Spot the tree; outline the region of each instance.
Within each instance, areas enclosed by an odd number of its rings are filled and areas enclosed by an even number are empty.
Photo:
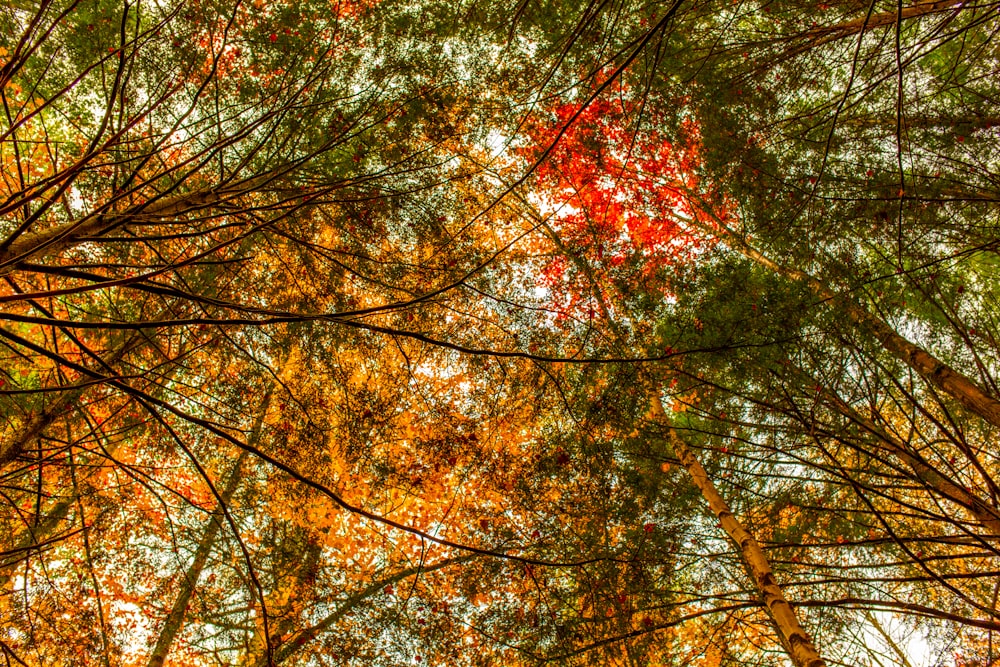
[[[795,0],[732,3],[404,3],[44,2],[4,10],[0,70],[5,122],[0,139],[0,337],[3,341],[0,518],[0,652],[23,664],[718,664],[868,664],[909,661],[894,627],[922,632],[932,647],[962,641],[953,664],[993,661],[997,540],[995,325],[995,7],[951,3],[806,5]]]

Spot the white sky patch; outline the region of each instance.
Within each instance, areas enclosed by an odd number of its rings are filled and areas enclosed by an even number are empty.
[[[879,627],[869,621],[862,625],[863,636],[866,647],[883,655],[887,658],[886,664],[898,664],[902,662],[901,651],[912,667],[930,667],[938,662],[934,653],[923,634],[905,627],[891,613],[883,611],[871,612],[871,617]],[[888,635],[888,639],[883,634]]]
[[[510,140],[508,136],[494,129],[490,130],[486,138],[486,143],[491,158],[496,158],[505,153]]]

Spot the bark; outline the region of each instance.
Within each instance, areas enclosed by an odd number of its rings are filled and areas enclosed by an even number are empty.
[[[868,329],[885,349],[907,365],[927,381],[953,398],[964,407],[995,426],[1000,427],[1000,402],[981,388],[972,380],[899,334],[884,321],[851,299],[843,297],[820,281],[803,271],[778,264],[752,247],[736,234],[726,230],[720,234],[714,232],[741,254],[763,266],[789,279],[804,283],[818,296],[827,301],[836,302],[852,322]]]
[[[788,37],[792,44],[783,51],[761,62],[760,70],[768,70],[780,63],[828,44],[857,36],[861,33],[879,28],[885,28],[909,20],[937,13],[963,10],[963,4],[957,0],[925,0],[900,10],[880,13],[865,17],[824,26],[817,26],[807,31]]]
[[[768,560],[756,539],[735,517],[703,467],[693,453],[671,428],[670,438],[676,455],[687,470],[691,478],[728,536],[737,546],[742,561],[751,575],[784,646],[796,667],[825,667],[825,662],[799,622],[794,609],[779,585]],[[666,424],[666,416],[658,395],[654,393],[652,399],[652,417]]]
[[[67,413],[72,405],[83,395],[92,383],[90,379],[85,377],[77,382],[63,387],[59,396],[36,415],[29,419],[18,434],[6,442],[0,442],[0,471],[2,471],[23,452],[24,448],[40,436],[58,417]],[[142,332],[137,332],[112,351],[102,362],[105,367],[113,367],[124,359],[126,355],[151,343],[150,337]],[[165,306],[149,321],[157,322],[168,318],[171,313],[171,306]]]
[[[290,633],[296,624],[297,618],[295,614],[296,603],[303,598],[307,588],[313,586],[319,573],[322,547],[317,541],[307,541],[303,552],[299,552],[300,563],[287,599],[278,607],[270,607],[273,616],[280,616],[281,620],[274,626],[273,637],[282,637]]]
[[[54,534],[64,522],[76,500],[75,494],[71,494],[52,507],[41,521],[26,530],[13,540],[13,546],[0,560],[0,590],[6,586],[13,575],[12,567],[25,558],[35,549],[47,543],[58,541],[62,538]],[[20,453],[31,442],[40,435],[61,414],[67,412],[69,408],[85,391],[86,384],[69,385],[56,401],[30,422],[13,441],[0,444],[0,452],[11,453],[9,461],[0,456],[0,470]],[[133,351],[147,339],[140,336],[134,336],[104,361],[109,365],[116,363],[128,352]],[[106,448],[107,455],[113,456],[118,446],[118,442],[110,442]]]
[[[902,119],[903,127],[907,129],[939,129],[953,132],[957,130],[975,131],[982,129],[990,129],[1000,125],[1000,116],[959,116],[949,117],[945,116],[907,115]],[[896,118],[882,118],[871,116],[855,116],[839,120],[840,125],[863,128],[878,128],[894,134],[896,130]],[[996,193],[976,193],[977,198],[983,196],[996,197]]]
[[[828,391],[824,391],[835,409],[883,442],[887,451],[898,458],[912,470],[916,478],[938,494],[963,507],[978,521],[988,534],[994,537],[1000,537],[1000,517],[997,512],[990,504],[953,482],[930,465],[919,456],[912,453],[905,444],[870,419],[859,413],[839,397]]]
[[[25,234],[0,251],[0,276],[16,269],[17,263],[31,259],[36,260],[58,254],[87,238],[102,236],[119,227],[130,224],[149,225],[169,221],[187,213],[223,205],[230,200],[254,190],[268,181],[269,175],[231,185],[159,200],[152,203],[139,205],[119,214],[90,216],[30,234]]]
[[[856,34],[866,29],[872,29],[896,24],[900,20],[904,20],[961,8],[963,4],[956,0],[933,0],[920,2],[897,11],[892,11],[874,14],[867,19],[861,18],[827,26],[822,26],[812,29],[808,34],[813,37],[827,37],[827,39],[820,39],[819,44],[825,43],[831,39],[839,39]],[[810,46],[819,45],[814,42]]]
[[[671,437],[676,455],[687,470],[692,481],[702,494],[723,528],[739,549],[741,558],[762,596],[765,607],[787,653],[797,667],[826,667],[826,664],[799,623],[794,610],[784,596],[771,569],[769,562],[756,540],[734,516],[697,459],[671,429]],[[546,232],[564,255],[572,260],[585,274],[590,282],[602,313],[612,328],[615,337],[619,343],[624,342],[624,334],[613,324],[614,320],[604,300],[596,278],[588,263],[578,256],[567,251],[555,231],[543,221],[539,221]],[[658,395],[655,391],[652,396],[652,417],[666,424],[666,415]]]
[[[29,444],[39,437],[57,418],[65,414],[68,410],[83,394],[93,382],[86,378],[64,387],[57,398],[26,422],[20,432],[11,439],[0,443],[0,470],[2,470],[19,456]],[[106,365],[113,366],[123,359],[125,355],[134,350],[145,338],[140,335],[133,335],[112,352],[104,361]]]
[[[464,556],[448,559],[431,566],[409,568],[374,583],[347,599],[335,610],[315,624],[291,635],[274,653],[274,664],[279,664],[291,657],[308,643],[314,640],[368,598],[383,591],[385,587],[416,575],[433,572],[449,566],[468,562],[481,556],[478,554],[469,554]],[[252,667],[268,667],[266,657],[260,657]]]
[[[869,624],[876,629],[886,643],[893,651],[903,667],[913,667],[907,656],[906,652],[901,649],[898,644],[882,626],[871,611],[866,611],[865,617]]]
[[[223,522],[221,506],[209,520],[205,528],[191,563],[186,571],[175,601],[163,623],[155,645],[147,662],[147,667],[162,667],[169,653],[172,644],[183,625],[190,601],[196,590],[198,581],[211,553]],[[220,494],[223,504],[228,505],[239,484],[241,468],[248,455],[246,451],[241,452],[227,480],[225,487]],[[271,393],[269,389],[264,399],[257,415],[250,438],[251,443],[255,445],[259,440],[264,417],[270,402]]]
[[[283,644],[283,638],[287,635],[291,635],[298,619],[297,603],[307,594],[306,588],[314,585],[319,572],[322,547],[318,542],[306,539],[298,544],[294,543],[296,538],[289,538],[281,547],[284,551],[284,544],[290,544],[295,550],[295,560],[298,564],[290,569],[294,569],[294,575],[288,583],[276,581],[271,591],[267,605],[268,611],[268,618],[271,623],[269,633],[264,632],[263,623],[256,623],[256,631],[248,642],[243,664],[259,655],[264,664],[271,667],[278,662],[274,658],[275,653]],[[271,643],[271,652],[267,651],[265,642],[269,639]]]
[[[76,402],[84,392],[90,382],[83,381],[66,386],[57,398],[36,415],[30,418],[19,433],[11,439],[0,443],[0,471],[18,457],[30,443],[36,439],[61,415],[65,414],[69,406]]]
[[[29,556],[31,552],[42,548],[48,543],[61,540],[63,536],[54,536],[51,540],[47,539],[54,534],[60,525],[64,522],[76,498],[71,497],[59,502],[45,517],[42,521],[22,533],[20,537],[10,550],[8,550],[0,560],[0,591],[4,590],[15,574],[15,566]]]

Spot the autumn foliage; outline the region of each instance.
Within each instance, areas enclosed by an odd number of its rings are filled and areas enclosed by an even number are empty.
[[[0,651],[6,665],[54,666],[533,665],[992,665],[996,660],[1000,395],[997,83],[996,6],[922,1],[908,5],[779,3],[295,2],[17,0],[0,12]]]
[[[664,113],[650,110],[631,88],[619,84],[599,98],[585,102],[561,102],[532,115],[523,126],[526,146],[519,151],[528,164],[540,160],[534,168],[537,204],[549,216],[562,247],[541,270],[542,283],[564,298],[564,307],[579,317],[583,309],[580,302],[594,288],[586,286],[588,278],[570,267],[581,260],[598,271],[615,274],[619,283],[666,293],[671,289],[662,272],[666,267],[691,264],[702,250],[715,242],[703,229],[729,217],[723,199],[701,178],[700,139],[695,120],[685,116],[670,137],[658,128],[665,123]]]

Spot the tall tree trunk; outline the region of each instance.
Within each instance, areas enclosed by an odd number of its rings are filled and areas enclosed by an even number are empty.
[[[693,454],[671,429],[670,433],[675,452],[688,472],[692,481],[702,494],[727,534],[737,545],[743,562],[758,588],[783,646],[796,667],[826,667],[825,663],[799,623],[794,611],[784,596],[773,574],[768,560],[755,539],[740,523],[731,512],[704,469]],[[545,231],[565,256],[575,263],[588,278],[603,315],[611,327],[618,342],[624,342],[624,335],[617,326],[603,297],[596,277],[588,263],[578,255],[568,252],[558,235],[550,226],[540,221]],[[652,392],[652,417],[666,423],[666,416],[657,391]]]
[[[191,563],[186,571],[175,601],[163,623],[155,645],[147,662],[147,667],[162,667],[173,642],[183,625],[190,601],[197,587],[197,583],[210,555],[222,525],[221,506],[207,523]],[[246,451],[241,452],[229,475],[225,487],[220,495],[223,503],[228,505],[239,484],[241,468],[248,455]],[[269,388],[259,409],[250,438],[251,443],[256,446],[259,441],[264,417],[270,403],[271,391]]]
[[[806,52],[813,51],[826,44],[855,36],[864,31],[893,26],[898,22],[933,14],[961,10],[964,4],[957,0],[924,0],[905,8],[871,15],[867,17],[813,28],[792,38],[801,42],[782,52],[777,60],[784,61]],[[775,62],[765,63],[770,68]]]
[[[930,465],[920,456],[911,452],[908,446],[876,423],[855,410],[842,399],[830,390],[824,389],[823,393],[835,409],[883,443],[882,450],[893,455],[909,467],[916,479],[941,496],[963,507],[977,520],[987,534],[993,537],[1000,537],[1000,513],[986,501],[947,478]]]
[[[819,297],[828,301],[835,301],[852,322],[868,329],[886,350],[906,364],[928,382],[945,392],[969,410],[995,426],[1000,427],[1000,402],[981,388],[972,380],[899,334],[882,319],[871,313],[860,304],[849,298],[841,295],[817,279],[803,271],[777,263],[755,249],[737,234],[724,227],[722,232],[707,229],[749,259],[787,278],[805,284]]]
[[[19,456],[29,444],[40,436],[53,422],[58,417],[66,413],[71,406],[77,402],[86,391],[93,384],[89,378],[85,377],[76,382],[62,387],[58,397],[25,423],[18,434],[4,442],[0,442],[0,472]],[[126,339],[105,358],[100,362],[107,367],[112,367],[123,359],[128,354],[149,343],[149,336],[142,332],[136,332]],[[166,318],[170,313],[170,307],[164,307],[151,321],[158,321]]]
[[[28,445],[40,436],[57,418],[65,413],[83,394],[92,383],[87,377],[77,382],[63,387],[58,397],[25,423],[19,433],[8,440],[0,443],[0,471],[18,457]],[[112,366],[122,360],[126,354],[134,350],[146,338],[140,334],[134,334],[127,339],[104,360],[105,365]]]
[[[77,500],[75,492],[71,492],[47,511],[45,517],[16,536],[11,536],[9,551],[0,557],[0,591],[5,587],[13,576],[13,567],[33,550],[61,539],[55,532],[65,522],[70,510]],[[0,443],[0,452],[13,451],[10,461],[29,443],[40,435],[60,414],[64,413],[84,392],[87,386],[69,385],[59,397],[33,420],[12,440],[6,443]],[[104,361],[109,365],[116,364],[127,352],[136,350],[146,338],[137,334]],[[120,443],[112,441],[103,448],[107,456],[113,457]],[[0,457],[0,469],[9,462]],[[176,370],[176,366],[167,372],[167,377]]]
[[[813,28],[808,34],[813,37],[833,35],[834,40],[857,34],[863,30],[894,25],[899,21],[962,8],[963,3],[958,0],[924,0],[899,10],[873,14],[866,19],[862,18],[835,24]],[[810,48],[814,48],[829,39],[821,39],[810,44]]]
[[[266,637],[261,623],[257,626],[259,630],[250,641],[244,663],[255,660],[257,655],[267,666],[269,658],[272,665],[278,662],[274,657],[279,649],[286,643],[286,635],[292,635],[298,619],[296,603],[307,594],[306,588],[314,586],[320,567],[322,547],[318,542],[306,539],[301,545],[295,545],[297,565],[292,581],[285,585],[276,584],[276,588],[271,593],[273,600],[268,602],[269,619],[279,621],[271,626],[270,637],[272,643],[270,655],[265,648]]]
[[[393,575],[377,581],[347,599],[332,612],[315,624],[296,632],[286,639],[274,653],[274,665],[280,664],[289,658],[332,626],[368,598],[383,591],[385,587],[413,576],[433,572],[454,565],[465,563],[482,556],[479,554],[470,554],[448,559],[431,566],[413,567],[400,571]],[[253,663],[253,667],[268,667],[266,657],[261,657]]]
[[[227,201],[250,192],[268,182],[274,176],[266,175],[228,185],[155,201],[135,206],[121,213],[93,215],[9,240],[0,247],[0,276],[15,270],[18,262],[57,255],[87,238],[103,236],[117,228],[130,224],[140,224],[147,226],[161,221],[167,222],[187,213],[225,205]]]
[[[10,549],[0,557],[0,591],[4,590],[14,576],[16,565],[29,556],[32,551],[43,548],[47,543],[51,543],[49,539],[52,535],[52,541],[58,541],[63,536],[54,536],[55,531],[65,520],[76,499],[72,496],[59,502],[37,525],[28,527],[13,543]],[[70,530],[66,535],[73,534]]]
[[[799,622],[794,609],[784,595],[771,568],[769,561],[755,538],[735,517],[703,467],[693,453],[671,427],[670,438],[675,453],[688,472],[691,479],[700,492],[728,536],[737,546],[741,559],[751,576],[784,646],[796,667],[825,667],[825,662]],[[654,392],[652,398],[652,417],[669,426],[659,395]]]

